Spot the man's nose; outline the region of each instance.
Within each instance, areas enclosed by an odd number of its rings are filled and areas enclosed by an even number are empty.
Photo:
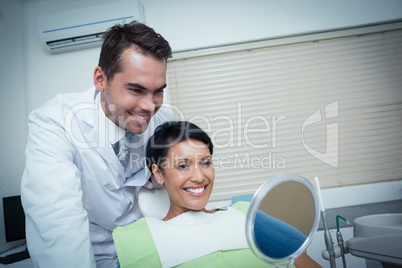
[[[155,103],[154,99],[153,94],[148,94],[142,98],[141,101],[140,106],[142,110],[152,112],[155,110]]]

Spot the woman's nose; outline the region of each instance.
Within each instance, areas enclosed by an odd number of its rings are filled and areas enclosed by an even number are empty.
[[[191,181],[196,182],[202,182],[204,178],[204,175],[202,170],[201,167],[197,166],[195,166],[191,175]]]

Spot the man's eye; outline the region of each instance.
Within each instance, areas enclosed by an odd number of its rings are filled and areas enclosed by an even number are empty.
[[[142,89],[133,88],[129,90],[133,92],[136,93],[142,93],[145,91]]]
[[[163,94],[164,92],[164,90],[162,89],[158,89],[160,90],[157,90],[153,93],[158,94]]]

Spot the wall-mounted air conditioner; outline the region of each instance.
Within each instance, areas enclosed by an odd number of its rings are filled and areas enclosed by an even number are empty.
[[[143,6],[139,0],[130,0],[128,1],[118,1],[106,4],[102,4],[94,6],[48,14],[42,16],[38,16],[37,20],[40,39],[42,44],[46,51],[53,53],[68,51],[91,47],[100,46],[102,42],[102,35],[107,29],[116,24],[120,24],[129,22],[133,20],[144,22],[144,17]]]

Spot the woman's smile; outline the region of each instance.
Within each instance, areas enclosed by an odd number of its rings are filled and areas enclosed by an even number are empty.
[[[193,195],[197,196],[201,196],[205,194],[205,190],[207,186],[208,185],[201,187],[184,188],[184,190],[188,192]]]

